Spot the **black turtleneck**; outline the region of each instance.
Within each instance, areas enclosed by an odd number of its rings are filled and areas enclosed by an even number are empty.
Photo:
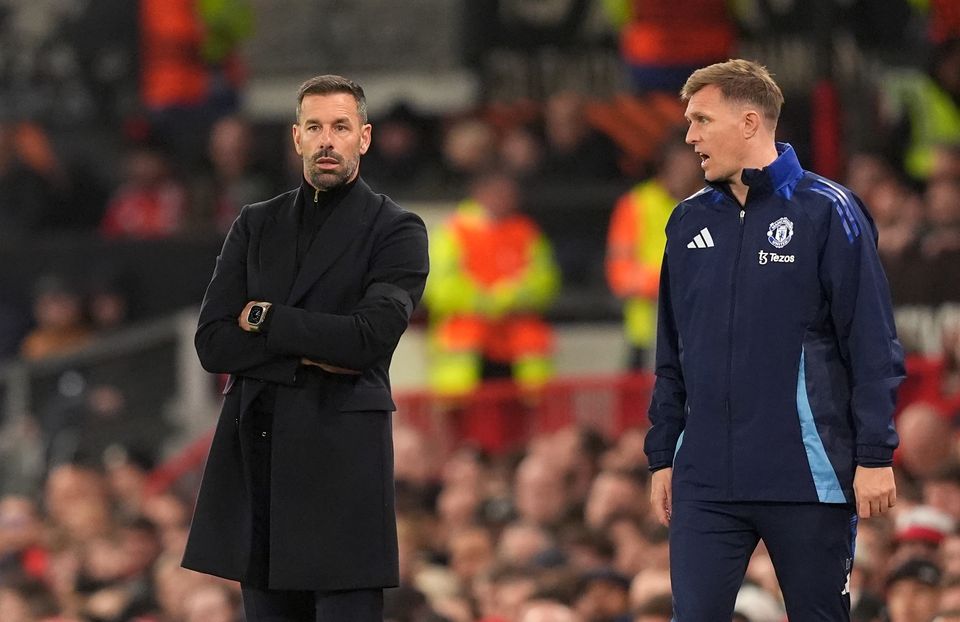
[[[344,197],[356,183],[356,179],[330,190],[324,191],[317,190],[304,178],[301,185],[299,208],[299,216],[296,261],[296,271],[299,272],[302,261],[317,233]]]

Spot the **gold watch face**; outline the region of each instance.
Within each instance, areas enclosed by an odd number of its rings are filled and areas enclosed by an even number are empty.
[[[256,305],[250,309],[247,320],[249,324],[254,326],[259,324],[263,318],[263,314],[264,310],[262,306]]]

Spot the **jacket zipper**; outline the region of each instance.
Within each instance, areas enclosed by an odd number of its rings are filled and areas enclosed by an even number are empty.
[[[729,316],[728,321],[728,346],[727,369],[727,389],[725,399],[725,408],[727,419],[727,489],[729,498],[733,498],[733,450],[732,427],[732,415],[730,403],[730,396],[732,389],[732,376],[734,329],[734,320],[737,300],[736,294],[739,271],[739,265],[742,249],[744,234],[745,208],[739,205],[739,233],[737,250],[733,267]]]

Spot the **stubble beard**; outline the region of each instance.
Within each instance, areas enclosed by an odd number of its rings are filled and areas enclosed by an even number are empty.
[[[327,153],[322,154],[317,154],[309,160],[310,168],[310,172],[309,179],[314,188],[324,191],[332,190],[345,184],[352,177],[358,166],[359,158],[347,161],[338,155]],[[314,159],[320,157],[333,157],[340,161],[340,168],[328,171],[320,170],[314,165]]]

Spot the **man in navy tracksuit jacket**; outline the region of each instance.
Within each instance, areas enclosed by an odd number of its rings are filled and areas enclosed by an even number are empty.
[[[896,389],[903,377],[902,352],[895,333],[888,287],[876,250],[876,228],[857,197],[837,183],[803,170],[791,145],[773,141],[783,95],[764,67],[737,59],[695,71],[682,91],[689,127],[687,139],[701,157],[707,186],[675,208],[666,228],[668,238],[661,276],[656,378],[645,450],[652,470],[651,497],[659,519],[669,525],[674,614],[677,622],[729,621],[748,561],[760,538],[765,542],[778,576],[791,622],[850,620],[848,587],[857,519],[881,514],[896,502],[891,458],[898,441],[892,422]]]

